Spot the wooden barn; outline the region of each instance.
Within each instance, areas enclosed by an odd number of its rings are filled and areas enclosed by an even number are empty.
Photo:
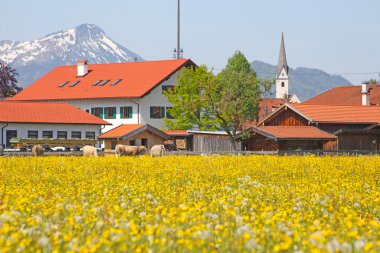
[[[319,129],[311,126],[298,126],[294,127],[286,126],[263,126],[259,127],[253,127],[249,129],[250,133],[250,138],[243,142],[243,149],[251,151],[266,151],[289,150],[310,150],[319,149],[324,150],[331,149],[335,149],[337,144],[337,137]]]
[[[117,144],[134,145],[138,146],[141,145],[146,146],[148,149],[157,144],[163,144],[165,140],[169,139],[170,136],[158,129],[148,124],[123,124],[107,132],[100,135],[97,139],[104,141],[105,150],[114,150]]]
[[[193,149],[192,150],[196,152],[213,152],[230,151],[234,151],[229,137],[225,131],[198,131],[188,130],[189,133],[192,134]],[[236,147],[237,145],[238,150],[241,150],[241,142],[236,142]]]
[[[263,119],[258,124],[258,129],[270,126],[294,128],[293,130],[296,135],[291,138],[299,138],[299,140],[306,143],[306,140],[302,140],[303,133],[296,127],[313,127],[328,133],[336,137],[336,142],[332,141],[322,142],[322,146],[315,144],[317,147],[321,147],[325,150],[380,150],[380,107],[376,106],[322,105],[300,104],[290,104],[286,103],[277,110]],[[291,147],[279,145],[279,151],[283,148],[295,148],[297,145]],[[311,143],[298,147],[302,149],[307,149]],[[245,142],[256,141],[254,135]],[[278,135],[278,141],[282,137]]]
[[[222,131],[209,131],[187,130],[165,130],[164,132],[170,136],[169,140],[164,142],[167,149],[180,151],[181,150],[185,151],[190,151],[206,153],[229,151],[234,151],[230,141],[229,137],[226,132]],[[236,145],[239,151],[241,149],[241,142],[237,140]]]

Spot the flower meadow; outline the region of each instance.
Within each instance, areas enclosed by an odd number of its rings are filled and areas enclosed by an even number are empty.
[[[311,157],[243,156],[170,156],[159,158],[152,158],[148,156],[134,157],[105,157],[96,158],[82,157],[4,157],[0,159],[0,252],[207,252],[380,252],[380,157]]]

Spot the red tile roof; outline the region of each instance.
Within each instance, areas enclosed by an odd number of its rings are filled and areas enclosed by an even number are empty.
[[[158,129],[148,124],[124,124],[112,129],[107,132],[102,134],[103,135],[98,136],[99,139],[116,138],[121,138],[126,139],[146,130],[149,131],[154,134],[163,138],[164,139],[168,139],[171,137],[170,136]]]
[[[162,132],[164,132],[169,135],[172,136],[189,136],[190,134],[185,130],[165,130]]]
[[[362,105],[361,90],[361,85],[357,85],[353,86],[342,86],[333,88],[329,90],[307,100],[302,103],[304,104],[323,104],[328,105],[326,104],[339,105]],[[380,84],[374,84],[370,86],[370,105],[380,105]]]
[[[16,95],[8,100],[58,100],[81,99],[108,98],[135,98],[142,97],[155,87],[165,80],[182,67],[195,64],[190,59],[181,59],[177,60],[151,61],[122,63],[92,64],[88,65],[88,74],[82,77],[77,77],[77,65],[57,67]],[[103,86],[99,85],[93,86],[93,84],[100,80],[110,80]],[[70,87],[75,81],[80,81],[75,86]],[[111,84],[120,79],[121,81],[115,85]],[[57,87],[65,82],[69,82],[62,87]]]
[[[380,107],[376,106],[359,106],[337,105],[321,105],[299,104],[292,104],[288,107],[293,107],[299,112],[310,120],[314,122],[326,122],[349,123],[380,123]]]
[[[2,101],[4,102],[0,102],[0,122],[15,123],[43,123],[66,124],[82,124],[105,125],[109,125],[111,124],[95,116],[85,112],[67,103],[60,103],[14,102]]]
[[[110,130],[105,133],[101,134],[98,138],[119,138],[127,134],[144,126],[144,124],[123,124],[119,126]]]
[[[336,139],[337,137],[333,135],[314,127],[310,126],[262,126],[258,127],[254,127],[250,129],[255,132],[264,135],[269,138],[286,139]]]
[[[331,123],[366,124],[380,123],[380,106],[359,106],[337,105],[323,105],[299,104],[295,103],[293,104],[286,104],[282,106],[279,110],[273,113],[258,123],[258,125],[262,125],[264,123],[269,119],[274,117],[284,109],[287,107],[293,110],[306,119],[312,122],[327,123]]]

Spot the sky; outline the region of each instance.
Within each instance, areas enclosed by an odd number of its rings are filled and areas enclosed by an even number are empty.
[[[184,51],[184,57],[192,59],[198,65],[204,64],[217,70],[223,68],[236,50],[241,51],[250,62],[258,60],[277,65],[281,34],[284,33],[288,65],[293,68],[301,67],[318,68],[332,74],[340,74],[356,84],[371,78],[380,79],[380,52],[379,48],[380,42],[380,0],[374,0],[264,0],[181,0],[181,47]],[[95,24],[101,28],[115,41],[147,60],[159,60],[172,58],[177,39],[177,0],[68,0],[62,1],[40,0],[1,0],[0,40],[34,40],[54,32],[75,27],[84,23]]]

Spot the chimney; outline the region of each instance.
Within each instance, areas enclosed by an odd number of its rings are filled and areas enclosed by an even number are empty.
[[[77,65],[77,76],[80,77],[81,77],[85,76],[88,72],[88,61],[86,60],[78,60]]]
[[[367,106],[370,105],[370,97],[369,82],[362,82],[362,87],[361,91],[362,97],[362,104],[363,106]]]

